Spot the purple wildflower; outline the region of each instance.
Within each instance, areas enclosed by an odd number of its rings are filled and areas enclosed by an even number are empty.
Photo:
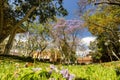
[[[58,70],[54,65],[50,65],[51,73],[54,69],[54,71],[58,72]]]
[[[68,69],[64,69],[60,71],[60,72],[65,79],[68,80],[73,80],[75,76],[74,74],[70,74],[68,71]]]
[[[51,70],[50,69],[49,74],[52,74],[53,70]]]
[[[74,74],[70,74],[68,80],[72,80],[76,77],[75,76]]]
[[[41,68],[32,68],[32,71],[36,72],[42,70]]]
[[[64,69],[59,72],[62,74],[64,78],[68,78],[69,76],[69,74],[68,69]]]
[[[54,65],[50,65],[50,69],[53,69],[54,71],[55,67]]]

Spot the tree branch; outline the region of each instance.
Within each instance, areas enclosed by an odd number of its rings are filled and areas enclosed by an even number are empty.
[[[3,22],[4,18],[3,20],[4,16],[3,9],[2,7],[0,10],[0,35],[2,33],[3,27]]]
[[[0,0],[0,35],[1,35],[3,28],[3,24],[4,20],[3,22],[4,18],[4,15],[3,4],[2,0]]]
[[[95,5],[104,4],[115,5],[120,6],[120,3],[116,3],[110,2],[98,2],[96,3],[95,4]]]
[[[4,54],[9,54],[10,50],[12,47],[12,43],[14,38],[17,31],[18,26],[20,26],[23,22],[27,20],[30,15],[36,8],[34,5],[27,13],[26,16],[15,25],[10,34],[10,36],[5,49],[4,52]]]
[[[25,14],[27,15],[16,24],[14,29],[21,25],[24,21],[26,21],[31,14],[36,8],[36,6],[34,6]]]

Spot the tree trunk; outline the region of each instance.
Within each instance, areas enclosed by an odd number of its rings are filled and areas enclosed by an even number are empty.
[[[116,55],[114,51],[112,49],[112,53],[120,62],[120,58]]]
[[[1,38],[2,34],[1,36],[2,33],[3,27],[3,22],[4,18],[3,20],[4,17],[3,6],[2,2],[3,4],[2,0],[0,0],[0,43],[4,41],[5,40]]]
[[[3,25],[4,19],[3,20],[4,16],[3,6],[3,2],[0,0],[0,34],[1,34],[3,29]]]
[[[4,35],[0,35],[0,44],[10,35],[8,34]]]
[[[111,62],[112,62],[112,57],[110,51],[110,50],[107,45],[108,54],[110,58]]]
[[[11,34],[7,43],[5,47],[4,54],[5,55],[9,55],[10,51],[12,47],[14,38],[17,30],[17,28],[15,28]]]
[[[20,27],[23,22],[27,20],[30,15],[36,8],[36,6],[33,6],[26,14],[24,18],[19,21],[19,22],[15,25],[14,26],[10,31],[12,32],[9,33],[10,35],[8,42],[6,45],[4,52],[5,55],[8,55],[10,51],[11,47],[12,49],[13,40],[17,31],[17,28]],[[1,40],[0,38],[0,40],[2,43],[3,39]],[[12,24],[12,26],[13,26],[13,25]],[[5,29],[5,31],[6,31],[6,30]],[[1,34],[0,33],[0,35],[1,35]],[[2,38],[3,38],[3,37],[2,36]]]

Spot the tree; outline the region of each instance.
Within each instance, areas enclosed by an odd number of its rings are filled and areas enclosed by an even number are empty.
[[[113,6],[120,7],[120,1],[118,0],[79,0],[78,2],[79,8],[80,17],[84,12],[89,11],[89,12],[91,11],[94,12],[97,8],[98,10],[98,7],[102,5],[102,7],[107,6]]]
[[[76,56],[74,55],[76,55],[76,51],[77,45],[79,42],[79,37],[77,36],[80,36],[80,33],[83,27],[82,26],[82,22],[79,20],[66,20],[62,18],[60,19],[58,19],[56,23],[52,25],[51,30],[51,35],[53,39],[53,43],[54,41],[55,43],[59,49],[62,54],[64,61],[70,63],[70,62],[74,62],[76,60]]]
[[[29,30],[29,36],[28,43],[30,48],[31,46],[31,49],[29,50],[31,50],[29,54],[30,54],[34,51],[37,51],[38,49],[38,53],[37,57],[46,49],[49,43],[49,37],[50,37],[48,28],[47,28],[44,23],[44,25],[42,24],[34,23],[30,29]]]
[[[95,0],[94,3],[95,5],[104,4],[113,5],[120,6],[120,1],[118,0],[103,0],[97,1]]]
[[[97,43],[98,43],[96,39],[95,41],[91,42],[90,43],[89,47],[90,51],[90,55],[92,55],[92,58],[94,62],[96,62],[100,61],[100,59],[102,55],[99,50],[101,49],[99,48],[98,47]]]
[[[1,10],[0,13],[0,43],[2,43],[3,42],[5,38],[9,36],[9,40],[6,46],[6,48],[4,52],[6,54],[8,54],[12,46],[12,44],[15,34],[21,30],[21,26],[23,27],[22,30],[24,33],[25,26],[22,26],[23,22],[28,21],[28,22],[32,22],[37,19],[41,23],[42,23],[46,22],[49,18],[54,19],[55,16],[58,15],[63,15],[63,16],[67,15],[67,13],[66,9],[63,8],[62,4],[62,0],[43,0],[45,1],[41,0],[14,0],[10,1],[12,0],[0,0],[0,7],[1,5],[0,10]]]
[[[25,51],[23,55],[26,56],[31,56],[35,54],[33,53],[37,53],[37,57],[36,55],[37,59],[39,55],[47,48],[48,44],[49,40],[48,42],[49,38],[49,33],[48,35],[49,31],[45,25],[46,24],[42,25],[44,24],[34,23],[32,24],[28,24],[30,25],[28,31],[27,32],[23,34],[19,34],[20,37],[18,41],[17,39],[18,44],[13,46],[17,46],[17,49],[21,51]],[[23,44],[19,43],[22,42],[23,42]]]
[[[120,6],[120,1],[118,0],[83,0],[85,1],[79,0],[78,4],[81,5],[81,6],[82,8],[80,9],[84,8],[89,5],[92,4],[96,5],[105,4],[111,5]],[[83,8],[82,5],[83,5],[84,5]]]
[[[102,54],[101,58],[102,60],[107,59],[108,59],[107,61],[113,60],[113,58],[112,60],[113,56],[117,58],[115,59],[119,59],[116,55],[120,56],[119,54],[120,50],[120,45],[119,41],[120,39],[119,35],[120,35],[119,31],[120,27],[119,28],[120,20],[119,22],[120,17],[119,19],[120,15],[119,17],[120,12],[119,12],[120,10],[118,4],[116,7],[116,4],[114,6],[113,3],[115,3],[117,2],[114,2],[118,0],[115,0],[111,2],[110,1],[110,0],[107,2],[95,2],[95,4],[101,4],[105,3],[106,4],[111,3],[113,4],[111,5],[98,5],[98,6],[94,8],[94,12],[93,10],[91,14],[90,10],[86,12],[87,13],[83,16],[82,16],[85,22],[85,26],[87,26],[89,30],[93,35],[97,36],[97,40],[98,44],[97,42],[98,51]],[[106,41],[108,44],[109,45],[105,45]],[[109,55],[109,59],[108,57]]]

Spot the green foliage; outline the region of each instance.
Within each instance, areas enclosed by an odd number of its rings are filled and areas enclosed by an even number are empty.
[[[0,43],[2,43],[6,37],[8,37],[12,32],[16,32],[18,30],[19,33],[19,29],[21,33],[22,32],[23,32],[27,31],[25,30],[27,26],[23,27],[25,28],[25,29],[22,29],[22,31],[21,30],[21,25],[22,27],[23,22],[28,21],[26,22],[30,22],[32,23],[37,20],[38,21],[41,23],[44,23],[48,21],[48,19],[55,20],[55,16],[59,15],[60,16],[64,16],[68,14],[67,10],[63,7],[62,2],[62,0],[34,0],[36,1],[32,0],[11,0],[13,1],[9,0],[3,0],[5,1],[1,1],[0,3],[2,3],[0,8],[1,12],[0,15],[0,19],[1,17],[2,21],[0,21],[1,26],[0,27]],[[4,15],[1,14],[2,12]],[[17,28],[17,30],[16,29],[14,28]],[[2,24],[3,23],[5,24]]]
[[[97,37],[96,42],[97,42],[96,46],[97,44],[97,48],[95,52],[93,52],[97,55],[93,55],[97,57],[98,55],[100,60],[101,58],[104,61],[117,60],[117,56],[115,59],[115,55],[114,57],[113,52],[119,57],[120,57],[119,55],[120,49],[120,45],[119,41],[120,39],[119,35],[120,35],[119,33],[120,27],[119,28],[120,23],[119,16],[120,18],[119,12],[120,14],[120,8],[117,6],[101,5],[99,5],[99,6],[95,8],[94,12],[92,13],[89,11],[86,12],[83,16],[84,22],[85,20],[85,25],[93,35]],[[107,46],[106,44],[107,42]]]
[[[71,72],[75,74],[77,78],[81,78],[87,80],[110,80],[108,79],[115,80],[120,80],[118,79],[117,78],[115,71],[113,66],[112,68],[113,64],[109,63],[106,64],[95,65],[81,66],[71,66],[67,67]]]
[[[60,0],[61,1],[57,0],[59,1],[49,0],[43,0],[45,1],[39,0],[34,0],[36,1],[32,0],[13,0],[12,3],[13,4],[8,4],[15,7],[15,10],[10,9],[13,10],[10,12],[15,14],[13,15],[17,18],[21,18],[21,16],[22,16],[34,6],[38,7],[36,8],[37,9],[33,11],[29,17],[29,21],[35,20],[37,16],[39,17],[39,21],[42,22],[48,21],[47,20],[48,18],[53,19],[54,19],[54,16],[57,15],[63,15],[63,16],[67,15],[67,12],[65,8],[64,10],[64,7],[62,5],[62,1]],[[12,6],[11,8],[13,8]]]
[[[120,74],[120,67],[116,67],[115,70],[116,68],[116,73],[118,77]]]
[[[89,49],[91,50],[90,53],[90,54],[92,57],[93,61],[97,62],[101,59],[102,53],[98,52],[102,49],[98,48],[97,41],[96,39],[95,41],[91,42],[90,43]]]

